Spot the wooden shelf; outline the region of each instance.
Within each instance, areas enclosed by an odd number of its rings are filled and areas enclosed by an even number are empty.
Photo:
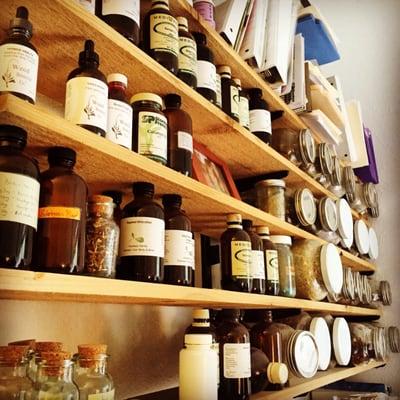
[[[291,382],[291,386],[280,391],[272,392],[261,392],[251,396],[251,400],[281,400],[290,399],[294,396],[297,396],[311,391],[329,384],[370,370],[385,365],[385,363],[373,361],[367,364],[355,367],[345,368],[337,368],[317,373],[316,376],[310,379],[294,379]]]
[[[378,309],[373,309],[297,299],[226,291],[220,290],[137,282],[81,276],[35,272],[10,269],[0,269],[0,298],[5,299],[59,301],[103,303],[128,304],[139,304],[172,306],[247,308],[286,308],[303,309],[307,311],[327,312],[336,315],[367,316],[380,317],[382,312]]]
[[[46,165],[46,150],[52,145],[62,145],[72,147],[77,151],[78,157],[77,169],[90,185],[92,190],[96,192],[112,188],[129,191],[133,181],[146,180],[154,183],[158,195],[166,193],[180,193],[184,199],[184,206],[192,221],[194,230],[218,238],[226,228],[225,217],[226,213],[235,212],[240,213],[243,217],[252,219],[255,225],[269,225],[273,234],[284,234],[299,238],[314,239],[325,242],[310,233],[285,222],[273,216],[181,174],[136,153],[115,144],[80,127],[73,125],[52,111],[41,106],[31,104],[11,95],[1,95],[0,100],[0,122],[14,124],[25,128],[29,133],[28,140],[29,152],[39,161],[43,169]],[[344,264],[357,270],[374,271],[376,267],[371,263],[342,250],[342,259]]]

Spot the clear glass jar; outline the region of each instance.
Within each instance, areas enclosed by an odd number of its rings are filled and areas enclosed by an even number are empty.
[[[257,204],[257,208],[269,213],[282,220],[285,221],[286,208],[285,203],[285,190],[286,186],[284,181],[280,179],[272,179],[268,180],[264,180],[259,182],[255,185],[256,191]]]
[[[315,198],[310,190],[306,188],[301,188],[303,189],[298,189],[291,193],[287,193],[288,195],[286,198],[287,215],[286,218],[287,222],[305,229],[311,229],[315,222],[317,217],[317,210]]]
[[[89,198],[88,203],[88,216],[86,230],[86,252],[84,273],[87,275],[111,278],[114,278],[117,257],[118,253],[119,237],[119,228],[113,217],[114,208],[115,206],[111,197],[100,195],[94,195]]]
[[[370,282],[372,293],[372,301],[375,302],[381,302],[383,305],[388,306],[392,304],[392,294],[390,284],[388,281],[379,281],[372,279],[371,278]]]
[[[280,288],[279,295],[287,297],[296,297],[296,280],[294,263],[292,251],[291,250],[292,240],[290,236],[276,235],[274,236],[270,236],[270,240],[275,244],[278,252],[278,258],[279,276]]]
[[[290,326],[294,329],[297,330],[308,330],[309,327],[311,322],[312,318],[310,314],[304,311],[301,311],[300,313],[287,317],[279,319],[279,322]]]
[[[395,326],[391,326],[389,327],[388,327],[386,332],[387,342],[391,351],[395,353],[399,353],[400,351],[400,334],[399,329]]]
[[[350,323],[349,326],[351,334],[352,348],[351,363],[355,366],[368,363],[370,359],[370,347],[372,347],[371,329],[365,325],[361,323]]]
[[[322,185],[327,188],[329,187],[331,183],[330,181],[333,170],[333,156],[330,145],[326,143],[319,143],[317,146],[317,154],[315,162],[315,167],[317,171],[317,174],[315,178]]]
[[[331,183],[329,187],[327,188],[334,194],[340,198],[345,195],[346,192],[342,182],[343,182],[343,169],[337,156],[333,156],[333,166],[332,173],[330,179]]]
[[[313,230],[317,236],[329,242],[336,244],[340,240],[336,232],[338,228],[338,223],[337,210],[335,201],[328,197],[324,197],[319,200],[318,205],[318,217],[313,228]]]
[[[362,188],[364,200],[367,206],[369,214],[374,218],[377,218],[379,215],[379,204],[378,195],[376,187],[377,186],[372,183],[364,183]]]

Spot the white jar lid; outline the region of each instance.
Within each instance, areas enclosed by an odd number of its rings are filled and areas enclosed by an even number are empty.
[[[274,244],[283,244],[291,246],[292,244],[292,239],[290,236],[280,235],[272,235],[271,234],[270,239]]]
[[[338,220],[338,228],[340,236],[345,239],[353,238],[353,220],[352,215],[351,208],[349,204],[345,199],[341,198],[336,201],[337,212]]]
[[[316,373],[318,369],[319,358],[317,344],[314,337],[310,332],[304,331],[300,331],[295,340],[294,347],[294,359],[299,375],[305,378],[312,378]]]
[[[319,359],[318,366],[319,370],[326,370],[330,364],[332,347],[331,342],[331,338],[329,328],[324,318],[320,317],[315,317],[317,318],[313,318],[310,324],[310,331],[314,336],[317,344],[318,350]]]
[[[369,246],[370,240],[369,235],[368,228],[364,221],[362,220],[357,220],[354,225],[354,233],[356,245],[358,250],[360,254],[367,254],[369,250]]]
[[[341,239],[341,243],[344,248],[350,249],[352,247],[354,239],[354,230],[352,229],[351,233],[351,237],[349,238],[343,238]]]
[[[335,357],[338,364],[342,366],[346,366],[349,364],[351,356],[351,336],[349,327],[345,319],[341,317],[334,319],[333,330],[333,345]]]
[[[321,270],[324,283],[329,293],[334,294],[338,294],[341,292],[343,284],[343,268],[339,252],[336,246],[331,243],[322,246],[320,256]]]
[[[369,229],[369,251],[368,253],[371,260],[375,260],[378,258],[379,254],[379,248],[378,239],[375,231],[371,226]]]
[[[321,199],[319,205],[318,204],[319,217],[322,228],[326,231],[331,231],[335,232],[338,228],[338,219],[336,205],[334,201],[330,197],[326,197]]]

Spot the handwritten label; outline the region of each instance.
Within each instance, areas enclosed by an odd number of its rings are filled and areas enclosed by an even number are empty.
[[[42,207],[39,209],[38,218],[41,219],[57,218],[60,219],[70,219],[80,221],[81,217],[81,209],[77,207],[70,207],[52,206],[47,207]]]

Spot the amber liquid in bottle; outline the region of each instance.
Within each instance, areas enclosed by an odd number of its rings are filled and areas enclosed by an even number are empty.
[[[54,147],[49,150],[48,159],[50,168],[41,174],[41,183],[37,240],[35,255],[36,270],[51,272],[64,273],[79,273],[84,269],[87,189],[86,183],[73,169],[76,159],[76,154],[72,149],[61,147]]]
[[[251,385],[252,395],[265,389],[268,384],[267,369],[269,362],[268,358],[263,351],[255,347],[251,347],[251,366],[252,372],[251,381]]]
[[[178,17],[179,31],[179,49],[178,62],[179,64],[178,77],[187,84],[195,90],[197,86],[197,56],[196,43],[192,35],[188,30],[188,23],[185,17]]]

